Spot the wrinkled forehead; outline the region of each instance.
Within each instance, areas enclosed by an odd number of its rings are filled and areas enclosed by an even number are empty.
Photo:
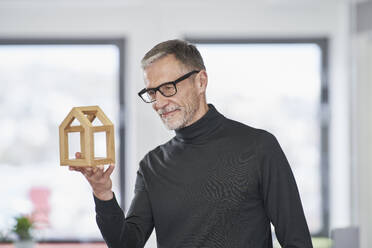
[[[146,88],[153,88],[163,83],[173,81],[175,80],[187,72],[187,68],[180,61],[176,59],[174,55],[170,54],[159,58],[155,60],[146,67],[143,71],[144,81]]]

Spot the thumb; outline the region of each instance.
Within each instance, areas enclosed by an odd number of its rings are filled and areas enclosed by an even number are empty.
[[[80,159],[82,154],[80,152],[76,152],[75,155],[75,157],[76,159]]]

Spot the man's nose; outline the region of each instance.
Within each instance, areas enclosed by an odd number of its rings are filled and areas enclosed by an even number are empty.
[[[168,104],[168,100],[167,97],[163,96],[159,91],[157,91],[155,96],[155,100],[156,100],[154,103],[157,109],[160,109],[164,107]]]

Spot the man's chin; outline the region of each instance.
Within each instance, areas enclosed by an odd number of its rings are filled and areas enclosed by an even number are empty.
[[[163,122],[165,126],[168,130],[175,130],[179,129],[177,126],[170,124],[164,121]]]
[[[181,123],[173,123],[169,121],[162,119],[163,122],[165,126],[168,130],[177,130],[182,128],[183,126],[183,124]]]

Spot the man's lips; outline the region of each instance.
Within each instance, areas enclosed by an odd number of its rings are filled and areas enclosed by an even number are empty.
[[[162,114],[161,115],[162,118],[165,118],[179,110],[180,109],[176,109],[168,112],[166,112]]]

